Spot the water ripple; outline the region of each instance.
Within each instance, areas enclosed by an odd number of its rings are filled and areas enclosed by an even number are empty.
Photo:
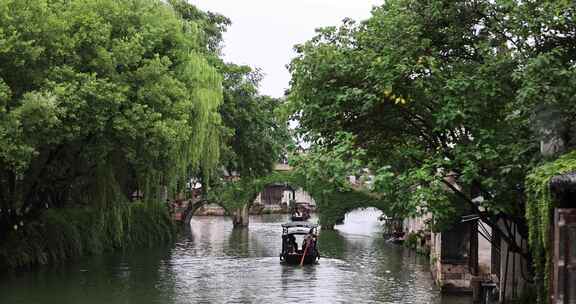
[[[230,219],[221,217],[195,217],[188,232],[174,246],[99,257],[91,257],[65,267],[8,277],[0,277],[0,303],[99,303],[124,304],[165,303],[170,304],[207,303],[337,303],[443,304],[470,303],[465,299],[448,300],[441,298],[431,279],[427,266],[428,262],[401,247],[386,243],[379,235],[379,225],[377,221],[367,222],[364,212],[358,215],[351,213],[346,218],[346,225],[337,227],[338,231],[320,231],[319,242],[322,257],[318,265],[300,267],[280,265],[278,256],[281,244],[281,230],[280,223],[286,220],[286,216],[272,216],[252,217],[249,229],[233,229]],[[33,286],[34,292],[28,292]]]

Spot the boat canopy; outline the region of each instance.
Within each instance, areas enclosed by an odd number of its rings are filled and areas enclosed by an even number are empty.
[[[302,221],[297,221],[293,222],[290,222],[282,224],[282,227],[285,228],[294,228],[298,227],[309,228],[314,228],[318,227],[318,224]]]

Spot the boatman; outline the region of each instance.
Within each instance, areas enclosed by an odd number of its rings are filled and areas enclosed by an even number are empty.
[[[307,255],[315,255],[315,252],[316,236],[313,229],[310,229],[309,233],[308,233],[304,239],[303,244],[303,248],[307,248]]]
[[[294,236],[295,235],[288,235],[287,238],[287,248],[289,253],[293,253],[297,251],[297,245],[296,240]]]

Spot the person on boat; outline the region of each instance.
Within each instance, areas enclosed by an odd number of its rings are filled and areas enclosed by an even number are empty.
[[[297,245],[296,240],[294,235],[288,235],[287,238],[287,250],[289,253],[293,253],[297,251]]]
[[[300,209],[295,209],[292,215],[294,217],[301,217],[302,215],[299,210]]]
[[[314,255],[314,253],[316,246],[316,236],[313,232],[313,229],[310,229],[309,233],[306,236],[303,241],[303,249],[306,248],[307,254],[308,255]]]
[[[310,217],[310,209],[306,206],[304,206],[302,212],[302,216],[307,219]]]

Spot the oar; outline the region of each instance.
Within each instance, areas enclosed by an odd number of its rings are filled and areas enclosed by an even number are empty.
[[[307,251],[308,246],[308,242],[306,242],[305,245],[306,245],[303,252],[303,255],[300,262],[300,266],[303,266],[303,264]]]

